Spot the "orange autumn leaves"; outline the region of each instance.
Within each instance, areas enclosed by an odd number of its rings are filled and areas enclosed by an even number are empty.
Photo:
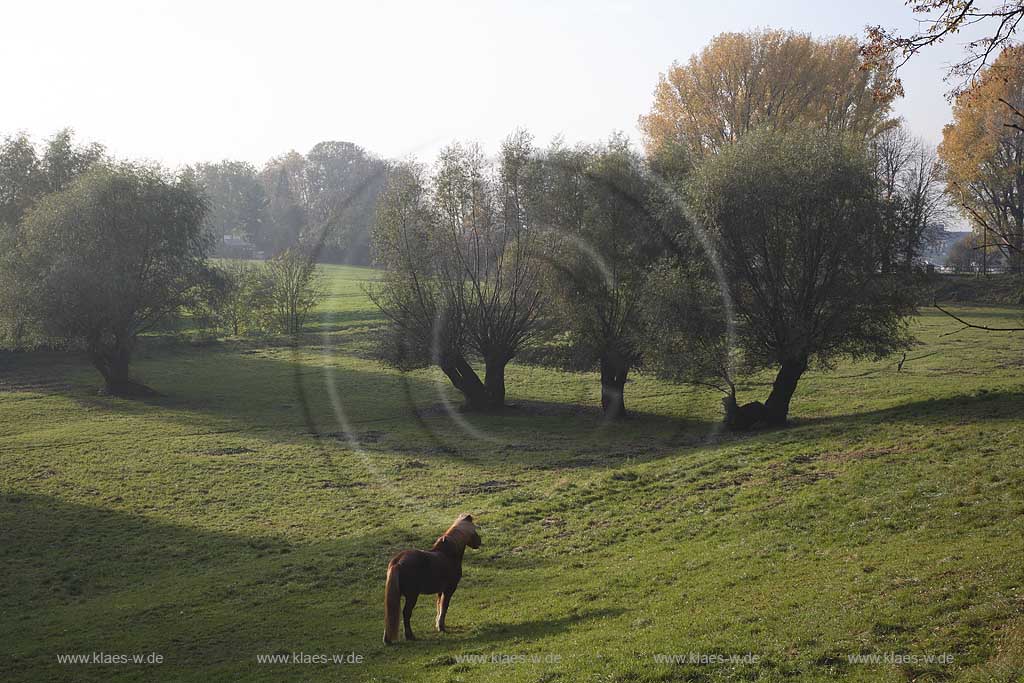
[[[676,150],[694,162],[716,152],[750,130],[763,126],[781,128],[794,123],[838,131],[851,131],[867,139],[892,123],[888,113],[894,95],[886,94],[892,71],[884,66],[865,66],[856,40],[850,36],[818,40],[806,34],[777,30],[763,31],[721,34],[685,64],[675,63],[666,73],[661,75],[650,112],[639,119],[648,154],[655,158]]]

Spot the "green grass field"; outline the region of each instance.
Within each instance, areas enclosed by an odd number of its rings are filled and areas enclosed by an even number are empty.
[[[330,267],[331,295],[302,343],[242,340],[202,343],[147,339],[136,370],[163,397],[139,402],[98,396],[99,377],[82,359],[43,353],[0,356],[0,680],[731,681],[1021,681],[1024,674],[1024,354],[1021,336],[967,330],[931,311],[914,323],[921,342],[898,373],[895,360],[842,365],[830,373],[811,372],[799,386],[789,429],[737,435],[719,432],[719,396],[638,375],[627,387],[627,405],[636,415],[622,424],[601,423],[596,377],[517,365],[509,368],[507,415],[451,418],[443,406],[456,398],[437,370],[400,375],[370,359],[371,329],[380,322],[360,287],[372,270]],[[432,599],[422,598],[412,621],[420,641],[381,644],[383,579],[387,558],[398,549],[427,546],[463,510],[477,517],[485,546],[467,553],[462,584],[453,599],[447,635],[432,632]],[[61,664],[58,655],[159,653],[161,664]],[[258,663],[258,656],[276,654],[361,656],[360,663]],[[957,308],[986,324],[1009,324],[1019,314],[1009,308]],[[663,663],[663,656],[752,655],[743,661]],[[914,662],[851,663],[850,655],[914,657]],[[766,396],[767,375],[742,387],[745,401]]]

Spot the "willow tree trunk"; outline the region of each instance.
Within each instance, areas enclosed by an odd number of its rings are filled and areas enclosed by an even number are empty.
[[[600,360],[601,392],[601,403],[604,416],[610,420],[627,416],[624,404],[624,386],[626,382],[628,373],[628,365],[616,354],[604,354]]]
[[[483,411],[489,409],[488,393],[486,387],[468,361],[461,355],[454,355],[442,359],[439,364],[443,372],[449,379],[454,387],[463,394],[464,398],[463,408],[468,411]]]
[[[504,407],[506,391],[504,373],[508,361],[503,355],[491,358],[485,359],[485,378],[484,382],[486,391],[488,396],[490,410],[499,410]]]
[[[105,388],[106,393],[117,396],[128,397],[153,396],[157,393],[148,387],[132,379],[130,371],[131,347],[120,344],[112,347],[92,347],[89,352],[92,363],[104,378]]]
[[[764,405],[764,420],[770,424],[781,426],[787,423],[791,399],[796,389],[800,378],[807,368],[808,360],[807,356],[797,356],[783,361],[774,381],[772,390]]]

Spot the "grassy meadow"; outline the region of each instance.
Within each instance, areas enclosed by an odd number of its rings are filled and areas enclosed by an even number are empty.
[[[45,353],[0,355],[0,680],[228,681],[329,680],[378,681],[1021,681],[1024,673],[1024,347],[1019,336],[968,330],[929,310],[914,323],[920,344],[897,372],[897,358],[807,373],[794,398],[792,428],[743,434],[721,433],[719,395],[638,375],[626,387],[631,419],[610,426],[599,418],[597,376],[514,364],[508,370],[509,411],[496,417],[450,414],[458,398],[436,369],[405,375],[383,368],[370,354],[378,316],[361,289],[373,270],[327,266],[331,294],[299,344],[284,340],[147,338],[135,369],[162,397],[141,401],[98,396],[99,375],[81,358]],[[399,549],[430,545],[460,511],[477,517],[484,547],[467,553],[444,635],[432,631],[433,600],[422,596],[412,621],[419,641],[381,644],[383,581],[387,558]],[[60,663],[60,655],[159,653],[163,663]],[[1009,325],[1020,313],[1006,307],[955,307],[983,325]],[[345,663],[259,663],[264,654],[348,656]],[[741,400],[765,399],[768,375],[742,386]],[[894,655],[865,665],[849,657]],[[691,653],[726,661],[688,661]]]

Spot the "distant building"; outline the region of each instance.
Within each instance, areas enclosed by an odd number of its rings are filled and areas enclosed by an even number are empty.
[[[248,259],[260,259],[264,258],[263,252],[257,250],[255,245],[249,242],[244,238],[233,235],[225,235],[217,251],[217,256],[225,258]]]
[[[945,266],[946,260],[954,244],[970,234],[970,231],[958,231],[946,230],[944,227],[939,229],[935,232],[934,239],[924,246],[921,256],[922,261],[927,265],[932,265],[942,269]]]

